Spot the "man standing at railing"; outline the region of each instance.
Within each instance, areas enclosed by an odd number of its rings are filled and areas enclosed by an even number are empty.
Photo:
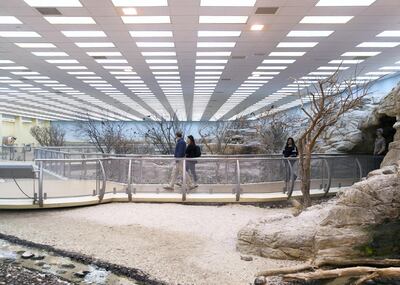
[[[179,173],[183,173],[183,160],[177,160],[176,160],[174,164],[169,185],[164,187],[165,190],[172,191],[174,190],[174,186]],[[178,131],[177,133],[176,131],[176,143],[174,157],[177,158],[181,158],[183,159],[185,157],[186,147],[186,143],[182,137],[182,133]],[[192,189],[196,186],[194,186],[191,178],[190,175],[186,175],[186,180],[189,187],[189,189]]]

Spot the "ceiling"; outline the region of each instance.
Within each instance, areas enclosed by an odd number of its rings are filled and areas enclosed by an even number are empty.
[[[273,105],[279,111],[299,105],[298,97],[292,94],[298,90],[294,83],[296,79],[305,87],[318,77],[327,76],[339,66],[349,74],[357,68],[362,81],[400,71],[400,0],[199,0],[0,0],[0,113],[49,120],[83,120],[89,118],[100,120],[135,120],[168,118],[174,112],[180,120],[196,121],[225,120],[244,115],[256,116]],[[263,25],[262,30],[253,30],[254,25]]]

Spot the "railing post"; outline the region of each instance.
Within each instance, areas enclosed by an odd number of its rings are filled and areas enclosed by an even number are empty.
[[[229,180],[228,175],[228,160],[226,160],[225,163],[225,175],[226,183],[227,185]]]
[[[82,163],[83,173],[83,177],[86,177],[87,175],[87,166],[86,162],[85,158],[86,160],[86,155],[84,154],[82,154],[82,159],[83,159]]]
[[[104,197],[106,188],[106,175],[105,170],[103,165],[102,160],[99,160],[100,170],[102,174],[103,179],[102,180],[102,185],[100,189],[99,190],[99,203],[101,203]]]
[[[240,163],[238,159],[236,161],[236,172],[237,176],[236,187],[236,201],[238,202],[240,199],[241,190],[240,185]]]
[[[140,163],[140,167],[139,180],[139,184],[140,184],[144,183],[142,182],[143,174],[143,161],[141,158]]]
[[[182,165],[182,185],[183,183],[182,194],[182,201],[186,201],[187,187],[186,167],[186,160],[187,159],[183,158],[182,164],[181,163],[181,161],[178,162],[178,164],[180,164]],[[179,169],[179,165],[178,165],[178,169]]]
[[[332,175],[330,165],[327,159],[325,157],[323,160],[326,166],[327,170],[327,177],[328,175],[327,180],[328,180],[327,185],[323,188],[326,196],[329,191],[331,187]]]
[[[128,168],[128,183],[127,187],[128,197],[128,201],[131,202],[132,200],[132,184],[131,186],[132,182],[132,161],[130,158]]]
[[[40,161],[39,164],[39,179],[38,192],[39,198],[38,196],[39,203],[39,207],[43,207],[43,161]]]

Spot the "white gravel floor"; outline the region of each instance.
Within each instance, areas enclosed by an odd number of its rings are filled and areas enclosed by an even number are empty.
[[[257,271],[300,264],[298,262],[274,260],[256,257],[251,262],[241,260],[240,255],[235,249],[237,231],[251,220],[255,220],[272,215],[289,213],[291,209],[262,209],[257,207],[240,205],[214,206],[193,206],[174,204],[149,204],[115,203],[82,208],[40,211],[0,212],[0,232],[36,242],[51,245],[62,249],[79,252],[111,262],[140,269],[154,277],[172,284],[231,284],[251,284]]]

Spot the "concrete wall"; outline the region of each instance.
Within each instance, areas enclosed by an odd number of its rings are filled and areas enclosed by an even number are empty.
[[[6,136],[12,136],[17,138],[16,143],[17,145],[30,144],[37,144],[36,140],[31,136],[30,131],[31,127],[39,125],[41,126],[50,125],[50,121],[44,121],[30,118],[0,114],[0,139]]]

